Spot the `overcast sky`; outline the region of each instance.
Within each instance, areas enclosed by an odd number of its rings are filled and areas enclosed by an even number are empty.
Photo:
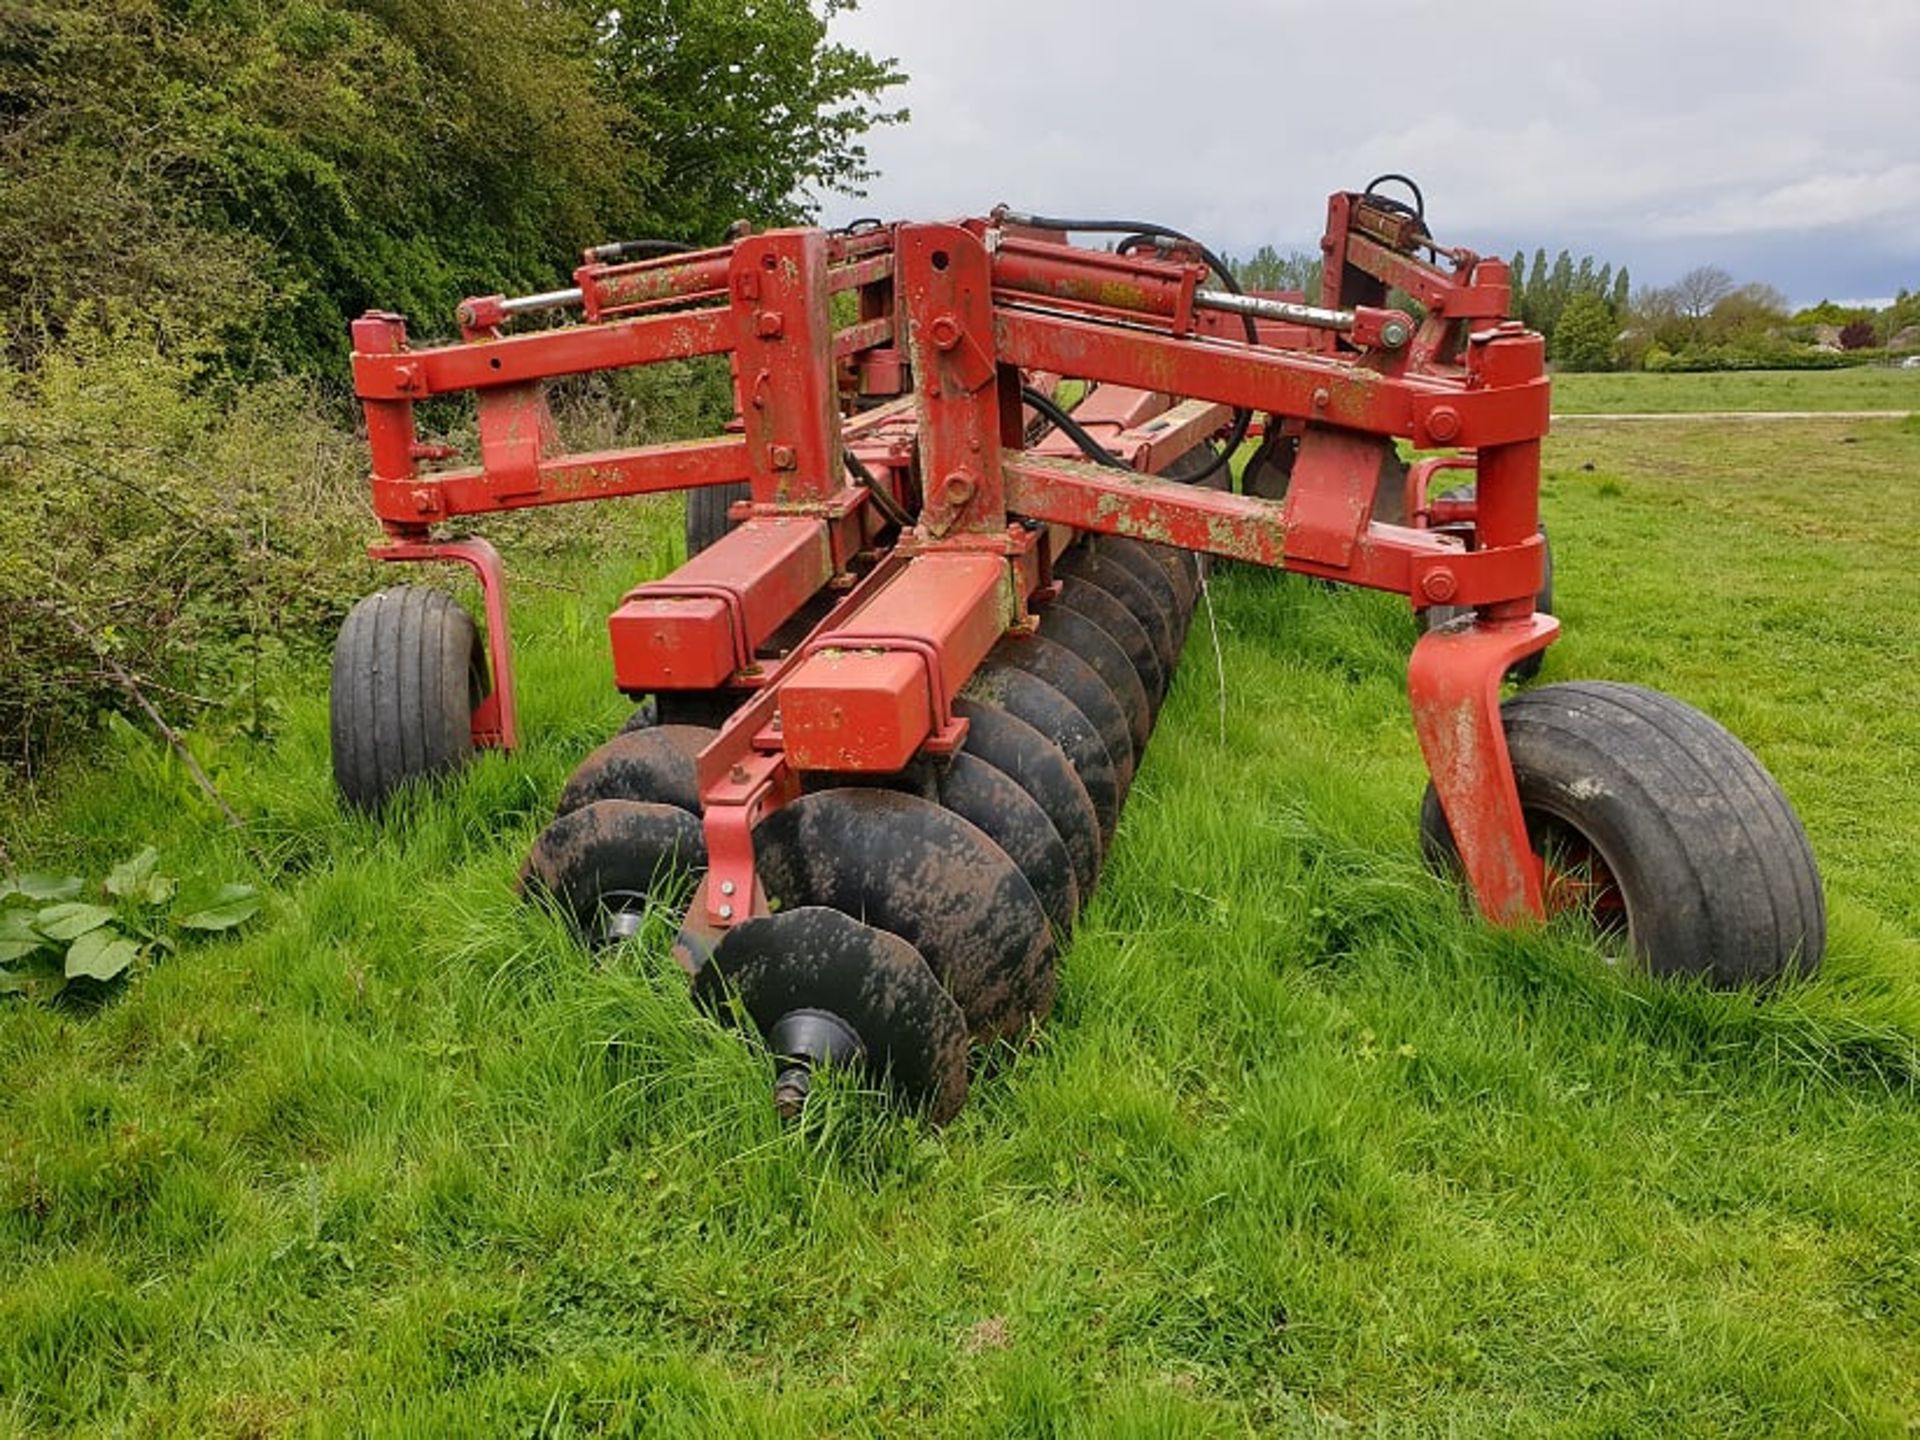
[[[1491,253],[1567,247],[1631,266],[1636,283],[1664,283],[1703,262],[1780,287],[1793,301],[1885,297],[1920,284],[1920,0],[1315,0],[869,0],[834,22],[835,37],[901,63],[912,122],[870,136],[869,154],[881,173],[864,200],[827,199],[825,217],[935,218],[982,211],[1001,199],[1023,209],[1145,218],[1184,229],[1240,256],[1266,241],[1284,249],[1317,243],[1327,193],[1396,169],[1421,181],[1436,237]]]

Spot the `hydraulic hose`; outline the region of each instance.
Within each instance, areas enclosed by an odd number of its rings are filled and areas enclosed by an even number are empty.
[[[1115,219],[1064,218],[1014,212],[1004,206],[995,211],[995,217],[1042,229],[1087,233],[1117,233],[1130,237],[1121,247],[1163,236],[1192,246],[1231,294],[1245,294],[1223,258],[1185,232],[1151,222]],[[1244,440],[1253,418],[1251,409],[1235,409],[1233,427],[1225,444],[1203,470],[1190,477],[1189,483],[1201,484],[1225,467]],[[1257,326],[1251,316],[1242,316],[1249,345],[1260,345]],[[1047,410],[1038,405],[1034,406],[1046,415]],[[1073,434],[1062,425],[1063,433]]]

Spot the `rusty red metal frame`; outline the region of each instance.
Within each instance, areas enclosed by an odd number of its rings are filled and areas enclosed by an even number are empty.
[[[753,882],[751,824],[798,791],[798,771],[897,769],[914,754],[958,743],[949,701],[996,638],[1049,596],[1048,552],[1072,530],[1119,534],[1408,595],[1411,604],[1473,606],[1474,617],[1423,636],[1410,659],[1409,690],[1421,744],[1481,908],[1504,922],[1542,913],[1540,865],[1530,853],[1498,715],[1498,683],[1508,664],[1552,641],[1557,626],[1532,612],[1543,560],[1537,513],[1539,450],[1549,410],[1541,339],[1510,320],[1505,263],[1433,246],[1417,216],[1368,194],[1331,198],[1321,309],[1209,292],[1205,267],[1185,252],[1108,254],[996,218],[884,227],[850,236],[786,229],[691,254],[581,266],[571,292],[467,302],[460,345],[414,350],[398,317],[373,313],[355,324],[355,384],[367,411],[376,515],[412,558],[460,558],[429,527],[458,515],[746,480],[742,528],[671,576],[632,591],[611,623],[619,682],[626,689],[715,688],[739,693],[744,703],[699,760],[711,870],[697,910],[708,929],[721,929],[762,904]],[[739,415],[734,435],[586,455],[558,454],[543,384],[564,374],[724,353],[732,360]],[[1238,408],[1300,436],[1285,502],[1180,484],[1154,474],[1223,427]],[[1128,469],[1093,465],[1057,433],[1026,449],[1022,380],[1043,373],[1095,382],[1085,425]],[[464,469],[429,469],[449,456],[418,441],[412,406],[435,395],[472,391],[479,405],[480,463]],[[1409,480],[1406,526],[1371,519],[1382,458],[1395,440],[1471,453],[1421,462]],[[1478,485],[1470,515],[1437,515],[1425,492],[1437,470],[1471,467]],[[805,639],[773,655],[760,646],[831,586],[849,589]],[[572,307],[585,321],[527,335],[502,333],[518,314]],[[484,573],[496,673],[506,677],[504,608]],[[849,453],[886,489],[886,506],[843,474]],[[859,318],[835,328],[832,297],[856,292]],[[1420,319],[1388,304],[1395,289],[1418,302]],[[1473,544],[1437,525],[1472,520]],[[913,517],[891,540],[884,513]],[[503,737],[512,740],[510,682]]]

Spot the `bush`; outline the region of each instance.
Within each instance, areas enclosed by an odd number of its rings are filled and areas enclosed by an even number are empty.
[[[246,724],[266,725],[257,684],[260,668],[290,647],[318,643],[371,579],[362,456],[354,439],[307,384],[290,380],[205,391],[197,363],[164,355],[149,338],[124,330],[79,332],[45,355],[32,373],[0,368],[0,669],[0,763],[30,766],[90,726],[97,710],[126,704],[105,661],[121,664],[174,718],[187,719],[215,704],[253,705]]]

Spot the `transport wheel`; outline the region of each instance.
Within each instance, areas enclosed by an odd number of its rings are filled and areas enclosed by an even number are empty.
[[[813,792],[779,809],[755,826],[754,843],[759,877],[776,915],[804,906],[825,906],[908,942],[964,1014],[969,1034],[984,1041],[1018,1034],[1050,1012],[1054,993],[1054,942],[1047,916],[1032,886],[998,845],[963,817],[929,800],[884,789],[856,787]]]
[[[1077,899],[1080,904],[1091,896],[1100,871],[1103,852],[1097,813],[1087,792],[1062,749],[1035,728],[1002,707],[962,696],[954,699],[954,713],[970,722],[964,752],[985,760],[1007,776],[1035,801],[1059,834],[1073,872]]]
[[[686,552],[689,559],[707,548],[730,531],[735,525],[727,513],[734,503],[750,498],[750,486],[745,481],[726,484],[697,487],[688,491],[686,498],[685,532]]]
[[[570,776],[556,809],[562,815],[602,799],[624,799],[668,804],[696,815],[702,813],[694,762],[699,752],[718,732],[704,727],[663,724],[620,734],[592,752]]]
[[[655,898],[675,898],[683,878],[703,871],[708,861],[700,818],[675,805],[605,798],[559,816],[539,835],[522,870],[519,884],[524,895],[553,902],[585,942],[596,946],[615,942],[636,932],[646,909]]]
[[[1715,986],[1729,987],[1815,973],[1824,952],[1826,921],[1820,877],[1802,826],[1778,785],[1742,743],[1707,716],[1668,695],[1633,685],[1590,681],[1548,685],[1517,695],[1502,705],[1504,727],[1530,835],[1545,864],[1549,911],[1583,913],[1602,935],[1619,936],[1655,975],[1699,975]],[[1458,873],[1457,851],[1431,784],[1420,810],[1422,848],[1434,868]]]
[[[426,587],[402,585],[371,595],[354,606],[343,623],[334,649],[330,690],[330,734],[334,779],[343,799],[356,808],[376,812],[403,783],[445,774],[463,766],[472,753],[471,715],[490,691],[485,651],[472,618],[450,594]]]

